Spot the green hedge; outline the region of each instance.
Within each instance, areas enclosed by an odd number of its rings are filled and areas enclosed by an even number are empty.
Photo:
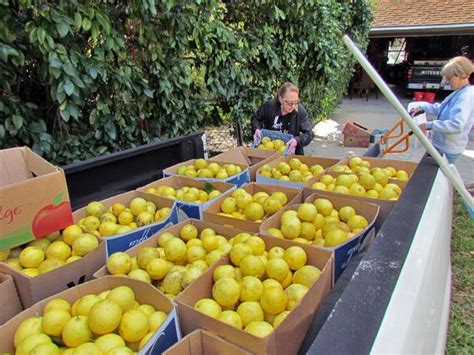
[[[0,148],[26,144],[53,162],[63,164],[147,143],[159,137],[174,136],[197,130],[207,123],[228,119],[247,124],[250,116],[285,81],[293,81],[301,87],[303,100],[314,120],[322,119],[331,113],[344,91],[352,72],[353,61],[341,42],[342,33],[348,33],[358,42],[365,46],[371,14],[365,0],[226,1],[206,0],[55,1],[51,2],[30,0],[16,1],[0,0]]]

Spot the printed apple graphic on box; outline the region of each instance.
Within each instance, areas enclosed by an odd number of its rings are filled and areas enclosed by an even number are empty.
[[[55,196],[52,204],[47,205],[39,210],[34,217],[32,224],[32,231],[35,238],[38,239],[65,228],[73,223],[72,211],[71,206],[69,201],[65,201],[61,202],[64,194],[63,192]]]

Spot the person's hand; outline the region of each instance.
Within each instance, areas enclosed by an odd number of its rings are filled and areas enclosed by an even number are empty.
[[[262,133],[260,129],[256,129],[253,137],[255,142],[255,140],[260,140],[262,136]]]
[[[414,107],[416,108],[412,108],[409,113],[413,117],[419,114],[424,112],[424,110],[420,107]]]
[[[292,138],[286,143],[287,151],[287,155],[294,155],[295,153],[298,142],[297,143],[296,139]]]
[[[423,123],[418,126],[422,131],[424,133],[426,133],[427,129],[426,125],[427,124]]]

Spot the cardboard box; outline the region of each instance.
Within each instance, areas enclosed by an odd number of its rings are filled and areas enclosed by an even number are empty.
[[[23,310],[15,285],[13,278],[7,274],[0,273],[0,310],[1,308],[0,317],[0,326],[19,313]]]
[[[170,199],[166,199],[160,196],[134,191],[130,191],[125,193],[117,195],[101,201],[104,205],[106,211],[115,203],[121,203],[128,207],[131,201],[131,200],[137,197],[141,197],[149,201],[154,202],[157,206],[157,210],[164,207],[168,207],[172,210],[170,214],[165,220],[140,227],[129,232],[109,237],[98,237],[105,242],[106,254],[106,258],[115,252],[124,251],[135,245],[144,241],[157,232],[167,227],[178,223],[178,215],[176,203]],[[73,214],[75,222],[89,215],[86,211],[86,207],[76,210]]]
[[[204,220],[218,224],[234,227],[254,233],[257,233],[261,224],[256,222],[243,220],[220,215],[220,206],[223,200],[231,195],[233,192],[229,192],[221,196],[210,205],[204,212]],[[302,190],[294,189],[282,186],[260,184],[256,183],[251,183],[241,187],[246,191],[252,195],[260,191],[266,192],[270,195],[274,192],[279,191],[283,192],[287,195],[288,199],[287,205],[295,204],[302,202]]]
[[[342,132],[344,137],[344,147],[356,147],[365,148],[369,147],[372,131],[366,127],[363,126],[353,121],[348,121],[345,125]]]
[[[252,354],[214,334],[205,330],[199,329],[186,336],[173,346],[164,352],[163,355],[216,355],[220,354],[231,355],[248,355]]]
[[[138,354],[160,354],[169,347],[179,341],[181,337],[179,322],[174,305],[168,298],[151,285],[136,280],[120,277],[109,276],[101,279],[91,281],[84,284],[62,292],[37,303],[19,314],[0,328],[0,352],[14,352],[14,346],[13,341],[15,331],[22,321],[28,318],[42,314],[44,306],[51,300],[57,298],[61,298],[67,300],[71,304],[81,297],[88,294],[98,294],[103,291],[111,289],[120,286],[129,286],[134,290],[137,302],[149,304],[159,310],[163,311],[169,315],[160,328],[154,334],[145,348],[141,350]]]
[[[73,223],[70,202],[64,172],[59,168],[51,164],[26,147],[0,150],[0,250],[9,249],[46,236],[54,232],[62,229]]]
[[[385,220],[388,216],[392,208],[397,201],[373,198],[365,196],[359,196],[337,193],[338,192],[311,189],[311,186],[320,179],[323,174],[328,174],[336,178],[337,176],[345,174],[332,171],[326,171],[309,180],[305,185],[303,192],[303,197],[304,199],[316,192],[320,193],[330,198],[334,196],[351,198],[351,199],[363,202],[370,203],[374,204],[380,207],[380,211],[376,220],[375,225],[376,230],[379,230]],[[390,179],[389,183],[394,183],[400,187],[403,193],[407,183],[398,180]]]
[[[405,170],[409,175],[411,177],[419,164],[411,161],[398,160],[381,158],[359,157],[362,159],[369,162],[371,168],[376,167],[384,168],[388,167],[392,167],[398,170]],[[344,165],[349,165],[349,160],[354,156],[348,156],[338,162],[335,166]],[[390,179],[392,183],[392,181],[397,179]]]
[[[310,167],[317,164],[321,165],[324,168],[329,168],[338,163],[339,161],[338,159],[324,158],[325,157],[303,156],[296,155],[294,156],[280,157],[267,164],[272,168],[276,168],[280,162],[284,162],[289,163],[290,160],[294,158],[298,158],[301,162],[306,164]],[[281,181],[273,178],[262,176],[257,170],[256,177],[256,183],[279,185],[280,186],[286,186],[292,188],[303,188],[305,184],[304,182]]]
[[[321,303],[327,295],[332,287],[333,281],[334,255],[333,251],[321,249],[278,238],[262,236],[266,244],[267,250],[275,246],[286,248],[297,245],[304,249],[308,257],[307,264],[318,267],[321,271],[320,277],[310,288],[299,304],[271,334],[264,338],[259,338],[208,316],[194,309],[195,302],[203,298],[212,298],[213,274],[214,269],[220,265],[230,264],[230,260],[228,255],[215,264],[196,282],[192,284],[174,299],[178,305],[178,312],[183,334],[188,334],[197,329],[201,328],[206,329],[247,350],[259,354],[296,354],[304,338],[313,318]]]
[[[230,162],[220,162],[223,163],[233,164],[241,168],[241,173],[237,174],[225,179],[207,178],[192,178],[200,181],[209,182],[225,182],[236,185],[238,187],[242,186],[250,181],[249,170],[248,166],[244,164],[237,164]],[[178,169],[182,166],[193,165],[196,159],[192,159],[185,162],[177,164],[169,168],[163,170],[163,176],[166,177],[177,175]],[[235,154],[237,157],[238,155],[236,152]]]
[[[279,157],[278,153],[274,150],[265,150],[248,147],[238,147],[222,153],[210,159],[212,161],[220,162],[224,163],[229,162],[245,165],[249,166],[250,181],[255,181],[256,177],[256,172],[260,166],[269,162]]]
[[[137,256],[140,250],[145,247],[151,247],[156,248],[158,245],[158,239],[161,233],[168,232],[178,236],[180,231],[183,226],[189,223],[196,226],[199,233],[206,228],[211,228],[215,230],[218,235],[223,235],[226,239],[230,239],[239,233],[244,232],[244,231],[208,222],[204,222],[199,220],[193,219],[189,219],[171,227],[165,229],[154,235],[145,241],[138,245],[136,245],[130,249],[125,252],[131,257]],[[110,275],[109,274],[106,266],[102,266],[94,275],[95,278],[99,278]]]
[[[365,217],[369,223],[367,228],[339,246],[333,247],[322,247],[312,246],[312,247],[335,251],[335,260],[334,277],[336,282],[350,261],[352,257],[365,247],[375,236],[375,229],[374,225],[379,212],[379,207],[373,204],[359,201],[344,197],[334,196],[327,196],[316,191],[307,198],[304,202],[311,203],[318,198],[328,198],[332,203],[334,208],[339,209],[345,206],[352,206],[356,211],[356,213]],[[263,223],[260,228],[260,234],[274,238],[267,231],[270,227],[280,228],[280,222],[282,214],[288,210],[297,210],[300,204],[286,207],[278,212]]]
[[[100,241],[99,246],[80,259],[48,272],[35,277],[31,277],[19,271],[13,269],[4,263],[0,263],[0,272],[8,274],[13,277],[19,295],[24,308],[28,308],[37,302],[45,298],[72,287],[93,279],[93,274],[104,264],[105,256],[105,243]]]
[[[176,188],[187,186],[194,187],[205,190],[206,188],[206,184],[211,184],[216,189],[222,192],[222,194],[236,189],[235,185],[229,183],[219,182],[215,182],[209,183],[182,176],[175,175],[155,181],[136,190],[143,193],[147,196],[157,196],[146,192],[147,188],[157,188],[164,185]],[[190,218],[199,219],[203,220],[203,213],[204,209],[211,205],[219,196],[202,204],[170,199],[165,197],[161,197],[165,199],[176,202],[178,222],[180,222]]]

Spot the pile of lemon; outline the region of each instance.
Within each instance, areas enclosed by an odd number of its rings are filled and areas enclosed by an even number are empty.
[[[136,300],[134,290],[127,286],[121,286],[97,294],[88,294],[78,299],[71,305],[68,301],[58,298],[49,301],[43,309],[43,314],[24,320],[17,328],[14,337],[14,343],[16,350],[16,354],[46,354],[50,355],[63,354],[133,354],[143,348],[155,332],[167,318],[167,314],[148,304],[141,304]]]
[[[168,232],[164,232],[159,235],[156,247],[142,247],[138,252],[137,256],[131,257],[126,253],[122,252],[113,253],[107,261],[106,266],[109,273],[113,275],[126,276],[153,284],[166,294],[169,298],[173,298],[192,282],[204,273],[208,267],[226,255],[232,247],[232,243],[223,236],[218,234],[211,228],[205,228],[200,231],[194,224],[186,224],[181,229],[178,236]]]
[[[219,214],[224,216],[256,222],[261,222],[264,217],[272,215],[288,203],[288,198],[285,193],[277,191],[272,193],[271,195],[266,192],[262,191],[257,192],[252,195],[242,188],[238,188],[228,197],[223,200],[220,207],[221,211]]]
[[[222,165],[216,162],[208,161],[204,159],[196,159],[193,165],[183,166],[185,165],[179,167],[177,173],[179,175],[185,176],[193,178],[208,178],[225,179],[238,174],[242,172],[242,170],[239,166],[232,164],[224,164]]]
[[[267,150],[276,150],[279,154],[281,156],[283,155],[286,149],[286,145],[284,141],[279,139],[272,140],[270,137],[266,136],[267,137],[263,137],[260,143],[257,147],[258,149]]]
[[[267,164],[262,165],[258,171],[261,176],[267,177],[275,179],[282,181],[301,182],[305,182],[309,180],[320,173],[325,170],[324,167],[318,164],[313,165],[310,167],[297,158],[292,158],[288,163],[284,162],[281,162],[274,168]]]
[[[58,231],[47,237],[30,242],[23,246],[0,252],[0,261],[12,268],[25,274],[31,277],[35,277],[80,259],[99,246],[99,242],[96,236],[85,232],[77,226],[73,225],[64,229],[61,235]],[[78,228],[77,233],[70,233],[74,226]]]
[[[167,185],[163,185],[156,188],[151,187],[146,189],[146,192],[175,200],[177,200],[195,203],[201,204],[206,202],[220,195],[221,191],[214,189],[208,193],[205,190],[194,187],[184,186],[179,188],[175,188]]]
[[[100,202],[92,202],[87,205],[86,210],[88,216],[79,220],[77,224],[71,232],[77,234],[81,231],[85,231],[102,237],[107,237],[125,233],[142,226],[165,220],[171,212],[171,208],[165,207],[158,209],[155,203],[147,200],[141,197],[136,197],[130,201],[129,208],[121,203],[114,203],[106,212],[104,204]]]
[[[334,166],[331,170],[340,173],[337,177],[329,174],[322,175],[319,180],[311,185],[312,189],[336,192],[343,194],[389,200],[397,200],[402,192],[401,187],[390,180],[393,179],[406,182],[409,178],[408,174],[403,170],[397,170],[392,167],[382,168],[378,167],[370,168],[370,163],[358,157],[352,157],[349,162],[349,166],[345,165]]]
[[[357,214],[356,210],[351,206],[344,206],[338,210],[334,208],[330,200],[320,198],[315,200],[314,203],[303,203],[295,210],[289,210],[284,212],[281,217],[279,228],[269,228],[266,232],[275,237],[289,239],[301,243],[327,247],[335,247],[348,240],[368,227],[368,221],[364,216]]]
[[[292,246],[286,249],[277,246],[270,248],[267,252],[264,240],[258,237],[251,237],[242,235],[234,237],[233,246],[229,253],[231,264],[221,265],[214,270],[213,276],[214,284],[212,290],[212,298],[199,299],[194,306],[195,310],[259,337],[265,337],[281,324],[291,311],[296,308],[311,286],[319,277],[321,272],[316,266],[307,265],[307,254],[300,246]]]

